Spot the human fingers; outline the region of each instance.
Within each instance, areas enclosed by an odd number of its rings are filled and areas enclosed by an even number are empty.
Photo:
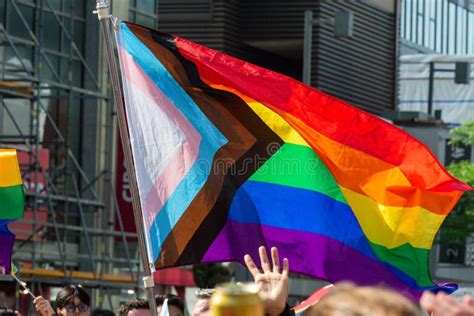
[[[462,300],[462,303],[469,306],[474,306],[474,301],[472,297],[468,295],[465,295]]]
[[[419,301],[422,308],[430,312],[432,311],[435,301],[435,295],[428,291],[424,291]]]
[[[289,262],[287,258],[284,258],[283,261],[283,266],[282,275],[286,277],[288,277],[289,273]]]
[[[264,246],[260,246],[259,249],[259,253],[261,262],[261,266],[264,273],[269,273],[270,271],[270,265],[266,250]]]
[[[37,296],[39,297],[36,297],[33,301],[34,304],[38,303],[44,300],[45,299],[41,296]]]
[[[253,276],[255,278],[260,273],[253,260],[250,255],[246,254],[244,257],[244,260],[247,267],[250,272]]]
[[[272,247],[271,249],[271,253],[273,268],[273,272],[275,273],[279,273],[280,271],[279,262],[279,255],[278,250],[276,247]]]

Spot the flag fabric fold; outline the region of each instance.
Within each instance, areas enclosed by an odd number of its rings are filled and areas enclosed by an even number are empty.
[[[116,33],[128,127],[138,184],[149,256],[158,268],[204,262],[241,261],[246,253],[257,256],[258,245],[277,246],[283,256],[289,258],[292,271],[335,282],[349,279],[359,284],[386,284],[415,299],[425,289],[453,291],[456,286],[434,284],[429,274],[428,256],[436,232],[461,195],[472,188],[450,176],[426,146],[396,127],[376,117],[285,76],[253,65],[183,39],[129,23],[123,23]]]
[[[23,217],[24,207],[24,191],[17,157],[16,150],[12,149],[0,149],[0,242],[2,246],[0,249],[0,267],[4,274],[10,274],[11,270],[11,259],[15,236],[8,228],[8,223],[14,221]]]

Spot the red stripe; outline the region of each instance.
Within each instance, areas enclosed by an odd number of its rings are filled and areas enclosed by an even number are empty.
[[[471,189],[468,185],[460,182],[449,175],[426,146],[398,128],[372,115],[288,77],[234,58],[180,38],[175,37],[176,44],[181,54],[196,65],[201,76],[204,80],[225,85],[240,91],[244,94],[267,106],[282,116],[301,134],[307,134],[312,129],[342,144],[355,148],[389,163],[399,167],[414,186],[440,192],[444,192],[456,190],[463,191]],[[296,126],[291,117],[295,117],[306,126]]]

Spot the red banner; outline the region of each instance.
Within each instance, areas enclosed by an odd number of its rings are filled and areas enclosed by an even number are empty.
[[[129,178],[125,161],[123,151],[120,134],[118,138],[117,155],[116,185],[117,196],[120,213],[123,224],[124,230],[126,232],[131,232],[135,233],[136,231],[134,216],[133,212],[131,191]],[[120,232],[119,220],[120,219],[116,218],[116,222],[115,229]]]

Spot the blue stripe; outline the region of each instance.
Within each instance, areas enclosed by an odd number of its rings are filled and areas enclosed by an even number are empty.
[[[233,221],[250,224],[257,224],[274,227],[323,235],[338,241],[360,252],[390,269],[400,279],[414,289],[424,290],[429,289],[443,289],[450,292],[450,287],[420,287],[413,278],[386,262],[381,261],[373,251],[354,214],[349,206],[319,192],[274,184],[247,180],[238,190],[232,202],[228,217]]]
[[[0,235],[13,236],[15,235],[9,230],[7,224],[12,222],[16,220],[10,219],[6,220],[2,219],[0,219]]]
[[[213,125],[196,104],[186,93],[161,63],[145,45],[134,35],[126,25],[122,22],[123,40],[121,44],[150,78],[176,107],[189,121],[202,136],[202,140],[200,144],[198,158],[175,191],[166,202],[155,219],[150,230],[150,237],[152,249],[152,254],[154,261],[158,258],[161,247],[164,241],[193,199],[205,183],[211,170],[213,158],[218,150],[228,142],[225,136]]]
[[[378,259],[368,243],[366,237],[350,207],[319,192],[268,183],[252,181],[246,181],[242,187],[238,190],[232,202],[229,214],[230,219],[239,222],[257,224],[324,235],[349,246],[363,253],[373,259]]]
[[[212,167],[212,157],[209,159],[205,158],[207,153],[203,149],[203,143],[201,143],[199,154],[195,163],[185,177],[179,184],[176,189],[164,205],[156,217],[150,229],[150,237],[152,249],[154,257],[154,261],[156,261],[160,252],[162,246],[166,238],[172,230],[174,226],[182,215],[200,189],[205,184]]]

